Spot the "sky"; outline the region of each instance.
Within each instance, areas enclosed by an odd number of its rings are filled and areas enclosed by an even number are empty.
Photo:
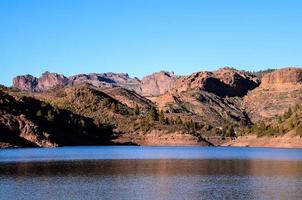
[[[12,78],[17,75],[28,74],[38,76],[45,71],[61,73],[67,76],[81,73],[122,72],[141,78],[146,75],[161,70],[173,71],[177,74],[184,75],[203,70],[214,70],[223,66],[230,66],[240,69],[254,71],[269,68],[277,68],[287,66],[302,66],[302,1],[298,0],[153,0],[0,0],[0,83],[8,86],[12,85]]]

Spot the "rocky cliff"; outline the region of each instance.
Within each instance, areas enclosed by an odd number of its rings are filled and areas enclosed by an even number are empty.
[[[253,89],[259,85],[260,81],[253,75],[230,68],[222,68],[213,72],[199,72],[180,79],[176,82],[174,87],[168,92],[162,95],[152,99],[160,108],[169,113],[179,113],[183,116],[189,116],[194,119],[194,120],[212,127],[219,127],[226,123],[235,122],[239,122],[250,123],[250,120],[244,109],[242,109],[240,105],[241,97],[245,95],[248,91]]]
[[[104,87],[111,88],[115,86],[119,86],[127,89],[132,90],[138,93],[141,93],[140,80],[137,78],[130,78],[128,74],[120,73],[104,73],[96,74],[98,73],[94,73],[90,74],[82,74],[69,77],[72,86],[73,85],[82,85],[80,84],[86,83],[90,84],[96,87]]]
[[[24,75],[22,76],[18,76],[13,79],[13,87],[18,89],[22,91],[35,91],[37,90],[38,80],[37,78],[31,75]]]
[[[173,88],[178,78],[177,77],[174,73],[167,72],[163,71],[155,73],[154,73],[151,75],[147,76],[142,79],[142,83],[141,87],[142,89],[142,95],[145,96],[157,96],[165,93]]]
[[[177,79],[177,77],[172,73],[162,71],[145,77],[142,80],[142,81],[137,78],[131,78],[128,74],[120,73],[101,73],[81,74],[69,77],[68,78],[61,74],[45,72],[39,79],[30,75],[18,76],[13,79],[13,87],[18,89],[22,91],[43,91],[48,90],[54,88],[58,86],[75,85],[81,85],[86,84],[101,88],[106,88],[121,87],[130,90],[134,91],[139,94],[146,96],[156,96],[162,94],[171,89],[174,85]]]
[[[284,68],[282,69],[276,70],[270,73],[266,73],[261,80],[260,86],[253,90],[248,93],[243,99],[243,105],[253,121],[258,121],[268,119],[276,116],[281,115],[290,107],[294,106],[298,103],[302,102],[302,68]]]
[[[38,78],[34,77],[31,75],[18,76],[13,79],[13,87],[23,91],[42,91],[50,89],[59,86],[64,86],[69,84],[70,82],[68,78],[63,75],[55,73],[45,72],[40,76],[42,77]]]
[[[288,68],[284,68],[264,75],[261,80],[261,86],[263,87],[275,85],[275,86],[287,84],[302,84],[302,70],[301,68],[297,68],[289,67]]]
[[[201,71],[188,76],[181,79],[175,84],[174,91],[179,92],[190,90],[201,90],[216,94],[217,95],[222,97],[229,96],[238,96],[242,97],[250,90],[254,89],[260,84],[260,80],[255,76],[251,74],[233,69],[228,67],[225,67],[213,72]]]
[[[138,93],[141,93],[140,80],[136,78],[130,78],[128,74],[118,73],[105,73],[99,74],[95,73],[89,74],[81,74],[69,77],[65,77],[64,75],[55,73],[45,72],[38,78],[34,77],[30,75],[18,76],[13,79],[13,87],[18,89],[22,91],[45,91],[59,86],[76,85],[89,84],[98,87],[114,87],[119,86],[135,91]]]

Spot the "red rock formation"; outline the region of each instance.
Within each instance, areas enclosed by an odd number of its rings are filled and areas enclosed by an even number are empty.
[[[22,146],[33,146],[48,147],[52,147],[57,146],[56,144],[51,142],[48,138],[49,134],[41,131],[39,127],[33,122],[25,117],[25,115],[16,116],[9,114],[3,114],[5,115],[0,115],[0,126],[1,134],[0,138],[9,143],[13,145]]]
[[[227,67],[225,67],[213,72],[206,72],[206,71],[194,73],[192,75],[185,77],[181,79],[175,84],[174,91],[179,92],[190,90],[202,90],[213,93],[219,96],[238,96],[242,97],[250,90],[254,89],[258,86],[260,82],[256,76]]]
[[[298,68],[288,67],[290,68],[285,68],[269,73],[265,74],[262,78],[261,82],[261,86],[277,85],[284,84],[301,84],[302,82],[302,68]]]
[[[64,86],[68,84],[69,83],[69,79],[63,75],[55,73],[44,72],[40,78],[38,80],[38,84],[37,86],[38,90],[46,90],[59,86]]]
[[[177,78],[174,74],[175,73],[164,72],[166,71],[161,71],[148,76],[144,77],[142,81],[142,94],[145,96],[155,96],[160,95],[173,88],[176,82]]]
[[[37,78],[32,76],[33,75],[26,75],[22,76],[18,76],[13,79],[13,87],[16,88],[17,88],[23,91],[31,91],[35,90],[38,84],[38,80]]]
[[[288,110],[289,107],[293,107],[297,104],[301,102],[302,96],[302,68],[284,68],[265,74],[262,78],[260,86],[246,95],[243,100],[243,104],[245,108],[249,114],[251,119],[255,122],[260,121],[265,119],[269,119],[278,115],[281,115]]]
[[[69,77],[70,80],[73,85],[79,85],[85,83],[87,83],[97,87],[107,87],[111,88],[115,86],[120,86],[130,90],[136,91],[137,93],[141,93],[140,86],[140,80],[136,78],[130,78],[128,74],[120,73],[103,73],[99,74],[95,73],[90,73],[92,74],[82,74]]]
[[[98,74],[94,73],[90,74],[81,74],[73,76],[68,78],[61,74],[45,72],[39,79],[30,75],[18,76],[13,79],[13,87],[19,89],[23,91],[44,91],[58,86],[73,85],[90,84],[97,87],[114,87],[118,86],[123,87],[127,89],[132,90],[138,93],[141,93],[140,80],[136,78],[131,78],[128,74],[118,73],[108,73]]]

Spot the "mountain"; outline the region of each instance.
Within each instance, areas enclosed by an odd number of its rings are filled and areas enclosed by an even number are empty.
[[[121,87],[130,90],[134,91],[139,94],[146,96],[156,96],[164,93],[172,88],[177,79],[177,77],[172,73],[162,71],[145,77],[142,80],[142,81],[137,78],[131,78],[128,74],[120,73],[99,73],[83,74],[75,75],[70,77],[66,77],[61,74],[45,72],[38,78],[28,75],[18,76],[13,79],[13,87],[22,91],[30,91],[34,92],[41,91],[45,91],[59,86],[76,85],[88,84],[97,87],[102,88],[106,88]]]
[[[45,72],[38,78],[28,75],[18,76],[13,79],[13,87],[18,89],[22,91],[43,91],[51,89],[60,86],[74,85],[89,84],[98,87],[112,87],[119,86],[136,91],[136,92],[140,93],[140,80],[136,78],[130,78],[128,74],[118,73],[105,73],[99,74],[95,73],[89,74],[81,74],[69,77],[68,78],[61,74]]]
[[[293,107],[298,103],[302,102],[302,68],[283,68],[264,75],[261,80],[261,84],[256,89],[249,92],[243,99],[243,106],[249,114],[252,120],[255,122],[271,118],[284,113],[289,107]]]
[[[87,74],[82,74],[69,77],[69,78],[71,85],[79,85],[85,83],[87,83],[97,87],[110,87],[119,86],[127,89],[132,90],[138,93],[141,93],[140,82],[141,81],[137,78],[130,78],[128,74],[120,73],[103,73],[99,74],[93,73],[91,74],[85,75]]]
[[[200,123],[214,127],[218,127],[230,122],[239,122],[250,123],[250,120],[245,111],[245,110],[238,106],[242,96],[259,85],[260,81],[253,75],[230,68],[223,68],[213,72],[199,72],[182,78],[178,80],[170,91],[162,95],[152,99],[160,108],[167,112],[176,113],[181,113],[181,115],[188,115],[195,118]]]
[[[163,71],[155,73],[154,73],[143,78],[142,81],[141,87],[142,89],[142,95],[145,96],[157,96],[165,93],[173,88],[178,78],[174,73],[167,72]]]
[[[279,134],[278,137],[295,138],[296,141],[301,141],[296,138],[300,131],[292,131],[281,124],[290,123],[276,120],[290,109],[302,102],[302,95],[301,68],[287,68],[254,72],[241,71],[230,67],[224,67],[214,71],[200,71],[187,76],[178,76],[173,73],[162,71],[146,76],[141,80],[122,73],[101,73],[83,74],[67,77],[59,74],[46,72],[39,78],[27,75],[14,78],[12,89],[3,87],[2,92],[14,99],[14,104],[5,111],[16,110],[15,105],[23,105],[23,109],[16,113],[10,113],[10,118],[19,122],[29,120],[30,127],[36,127],[35,130],[46,129],[41,132],[28,131],[33,137],[42,138],[44,132],[52,135],[51,140],[44,138],[43,142],[36,140],[30,141],[38,146],[75,145],[80,137],[87,144],[92,144],[91,138],[99,138],[92,141],[98,144],[120,144],[153,145],[232,145],[241,144],[254,145],[250,143],[244,143],[242,137],[256,136],[259,141],[266,137],[270,139],[272,130]],[[58,129],[53,130],[50,122],[39,122],[33,113],[43,109],[43,115],[47,115],[48,111],[44,111],[44,103],[51,112],[58,110],[62,113],[67,112],[83,121],[91,127],[89,137],[85,139],[84,135],[78,134],[73,138],[65,128],[63,132]],[[13,121],[7,124],[8,115],[0,121],[8,131]],[[34,101],[39,101],[32,114],[26,112]],[[263,122],[266,130],[262,129],[263,136],[253,131],[256,127],[264,127]],[[276,127],[283,126],[285,131],[280,135]],[[55,132],[60,132],[65,138],[65,144]],[[15,129],[18,137],[22,136],[22,129]],[[22,103],[24,99],[32,99],[26,105]],[[75,124],[67,130],[74,130],[77,124]],[[290,139],[283,138],[279,144]],[[95,132],[99,127],[100,133]],[[98,135],[103,131],[105,135]],[[88,134],[88,129],[83,131]],[[292,132],[288,137],[287,132]],[[278,142],[273,144],[278,147]],[[66,115],[62,121],[66,120]]]
[[[115,134],[110,126],[96,123],[90,118],[78,115],[70,111],[53,106],[47,103],[28,96],[14,97],[7,93],[6,89],[0,89],[0,146],[38,147],[72,146],[77,145],[91,145],[112,144],[111,140]]]
[[[225,97],[227,96],[231,97],[236,96],[242,97],[250,90],[254,89],[260,84],[260,80],[254,75],[244,72],[233,69],[229,67],[225,67],[213,72],[209,72],[205,71],[194,73],[179,80],[176,84],[174,90],[179,93],[179,92],[191,90],[201,90],[209,92],[221,97]]]

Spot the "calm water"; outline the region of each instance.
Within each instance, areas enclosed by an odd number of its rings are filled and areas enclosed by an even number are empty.
[[[292,149],[209,147],[139,147],[108,146],[104,147],[69,147],[49,149],[10,149],[0,150],[0,199],[6,199],[124,199],[225,199],[302,199],[302,150]]]

